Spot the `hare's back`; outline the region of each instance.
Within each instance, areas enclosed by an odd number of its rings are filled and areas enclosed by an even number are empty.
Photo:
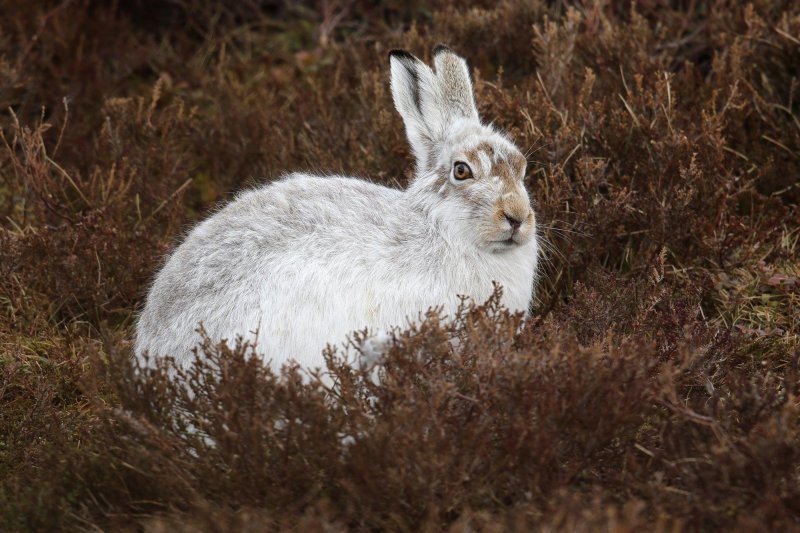
[[[273,263],[291,263],[295,269],[305,261],[330,260],[332,255],[352,255],[355,248],[380,248],[390,230],[388,221],[396,220],[403,207],[401,191],[346,177],[324,177],[295,174],[265,186],[244,192],[220,211],[196,227],[175,253],[177,263],[189,263],[217,279],[235,279]]]
[[[357,227],[360,231],[369,230],[360,226],[380,228],[388,218],[387,213],[398,209],[402,191],[378,185],[359,179],[335,176],[328,177],[294,174],[269,185],[243,193],[218,215],[249,219],[255,218],[266,227],[260,229],[276,230],[289,238],[310,233],[324,233],[334,229],[350,229]]]

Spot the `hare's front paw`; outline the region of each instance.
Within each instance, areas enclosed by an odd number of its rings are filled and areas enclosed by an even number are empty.
[[[378,368],[383,363],[385,354],[387,353],[393,341],[393,336],[387,332],[382,330],[375,334],[366,337],[356,344],[358,355],[357,363],[360,369],[366,372],[370,372],[373,382],[378,383]]]

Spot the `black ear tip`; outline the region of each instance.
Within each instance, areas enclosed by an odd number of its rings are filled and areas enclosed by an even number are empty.
[[[442,43],[438,43],[435,47],[433,51],[434,56],[444,52],[454,53],[452,49],[446,45]]]
[[[408,60],[412,61],[416,59],[412,54],[405,50],[401,49],[393,49],[389,52],[388,56],[390,60],[393,58],[400,60]]]

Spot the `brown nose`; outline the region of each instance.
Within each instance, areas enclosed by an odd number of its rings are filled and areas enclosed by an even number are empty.
[[[505,218],[511,226],[513,232],[519,229],[521,225],[521,221],[511,216],[506,213],[504,213]]]

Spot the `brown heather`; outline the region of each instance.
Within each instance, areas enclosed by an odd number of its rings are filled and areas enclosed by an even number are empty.
[[[7,530],[426,530],[800,530],[800,210],[800,3],[765,0],[586,2],[385,2],[147,2],[5,0],[0,20],[0,529]],[[200,346],[205,358],[186,373],[187,387],[174,386],[164,365],[142,377],[132,369],[130,335],[150,279],[180,235],[237,190],[296,169],[352,173],[397,187],[407,184],[412,160],[388,92],[386,52],[400,46],[426,57],[437,42],[446,42],[472,62],[480,110],[529,150],[528,184],[548,251],[533,318],[524,324],[491,301],[467,303],[454,324],[431,312],[409,331],[397,331],[380,384],[341,363],[341,349],[328,358],[338,384],[333,394],[302,381],[296,368],[274,376],[252,357],[252,346]]]

